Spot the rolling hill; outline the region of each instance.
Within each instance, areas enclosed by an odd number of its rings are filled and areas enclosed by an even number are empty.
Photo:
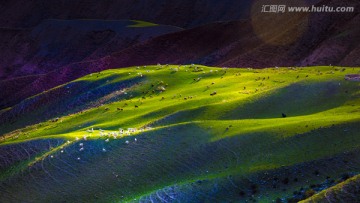
[[[360,115],[360,82],[344,80],[345,75],[359,73],[360,69],[325,66],[254,69],[248,68],[220,68],[197,65],[156,65],[113,69],[95,72],[28,98],[18,104],[0,112],[0,191],[0,202],[23,202],[30,199],[37,202],[213,202],[221,201],[292,202],[303,200],[359,173],[360,160],[357,155],[360,149],[358,143]],[[136,128],[136,132],[120,134],[120,129]]]

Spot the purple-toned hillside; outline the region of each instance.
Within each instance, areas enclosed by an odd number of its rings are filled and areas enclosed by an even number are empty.
[[[115,2],[107,1],[99,6],[96,2],[88,3],[81,1],[73,5],[64,0],[50,5],[49,1],[11,1],[3,2],[0,35],[1,79],[0,88],[4,90],[0,95],[0,104],[2,108],[11,106],[25,98],[92,72],[113,68],[151,64],[185,64],[196,63],[215,66],[238,67],[253,67],[325,65],[360,66],[360,47],[358,43],[360,38],[359,13],[318,13],[312,14],[302,13],[277,15],[259,13],[261,4],[249,4],[228,0],[229,2],[206,1],[202,2],[189,1],[160,3],[154,1],[129,3],[124,1]],[[331,6],[354,6],[359,9],[360,2],[355,1],[325,0],[323,1],[309,1],[320,6],[324,4]],[[128,27],[136,22],[121,19],[126,18],[147,20],[157,23],[169,24],[170,25]],[[73,20],[79,18],[88,20]]]

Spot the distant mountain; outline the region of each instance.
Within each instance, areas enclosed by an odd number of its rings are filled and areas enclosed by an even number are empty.
[[[8,0],[0,1],[0,26],[7,27],[30,27],[35,26],[46,19],[95,19],[110,20],[133,19],[138,19],[163,24],[173,25],[181,27],[194,27],[203,24],[210,23],[216,21],[226,21],[245,18],[249,18],[249,13],[251,6],[251,1],[225,0],[220,1],[216,0],[184,0],[180,1],[176,0],[165,0],[167,1],[151,0],[144,1],[136,0],[79,0],[75,1],[61,0],[33,0],[35,1],[21,0],[14,1]]]
[[[12,106],[26,98],[90,73],[97,72],[111,68],[157,64],[189,64],[193,63],[216,66],[260,68],[278,66],[302,66],[323,65],[360,66],[360,38],[359,15],[360,3],[355,0],[345,2],[338,0],[324,0],[319,2],[311,1],[318,6],[326,5],[331,6],[355,6],[355,12],[347,13],[287,13],[283,14],[261,13],[261,0],[251,5],[238,6],[247,10],[248,14],[246,19],[224,22],[214,22],[184,30],[180,28],[171,26],[154,26],[150,23],[136,22],[146,27],[137,26],[129,27],[132,21],[82,20],[46,20],[32,29],[3,29],[0,55],[3,60],[0,74],[4,80],[0,81],[0,88],[4,90],[0,95],[0,109]],[[181,12],[183,18],[176,17],[170,15],[160,14],[153,9],[161,5],[162,10],[167,3],[152,4],[145,13],[153,13],[153,16],[168,16],[163,22],[167,20],[173,24],[189,26],[184,18],[193,20],[193,25],[211,22],[213,18],[207,18],[211,9],[229,9],[223,17],[215,16],[220,12],[215,12],[214,19],[232,19],[236,17],[230,15],[233,7],[221,2],[229,8],[222,7],[214,1],[209,2],[173,4],[172,8],[181,11],[180,7],[187,5],[199,12],[203,10],[206,14],[198,19],[185,12]],[[108,7],[106,11],[110,16],[96,16],[96,12],[89,13],[88,5],[84,5],[84,10],[80,10],[79,16],[71,16],[71,8],[67,14],[56,16],[52,10],[46,17],[71,18],[82,18],[81,13],[92,15],[97,18],[111,19],[114,12],[110,12],[117,4]],[[137,18],[144,14],[144,7],[138,6],[139,16],[133,16],[134,10],[129,10],[128,15]],[[5,10],[9,9],[12,4],[8,2]],[[135,10],[135,5],[142,4],[138,2],[130,7]],[[22,18],[15,22],[24,22]],[[197,8],[202,4],[204,9]]]
[[[323,65],[360,66],[360,48],[359,44],[360,38],[360,17],[358,12],[351,13],[315,13],[310,15],[306,13],[270,14],[256,14],[249,20],[214,23],[158,37],[140,44],[135,45],[111,56],[111,67],[121,67],[161,63],[196,63],[210,65],[236,67],[252,67],[259,68],[275,66],[300,66]],[[328,6],[354,6],[356,11],[360,9],[360,3],[355,1],[349,1],[345,3],[338,1],[331,1]]]
[[[85,61],[97,59],[121,50],[135,44],[149,39],[153,37],[181,30],[181,28],[170,26],[152,24],[143,22],[126,20],[116,21],[90,20],[46,20],[32,29],[4,29],[0,30],[0,36],[4,36],[0,40],[0,57],[4,59],[0,63],[4,68],[0,70],[0,78],[11,78],[28,75],[43,74],[68,64],[81,61]]]

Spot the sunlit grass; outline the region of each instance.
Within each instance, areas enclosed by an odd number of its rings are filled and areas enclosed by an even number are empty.
[[[249,132],[259,130],[271,130],[271,126],[288,126],[291,130],[290,134],[309,131],[310,127],[293,128],[297,124],[312,123],[314,129],[321,126],[339,123],[359,118],[359,114],[353,113],[359,111],[358,99],[351,99],[350,94],[358,94],[358,83],[343,81],[345,73],[334,67],[284,68],[272,68],[260,70],[246,69],[229,69],[200,66],[166,66],[133,67],[122,69],[112,69],[89,75],[78,79],[73,82],[85,81],[92,82],[101,80],[106,84],[134,78],[145,78],[140,84],[130,89],[122,90],[127,95],[125,99],[79,113],[60,118],[55,124],[50,121],[28,127],[15,133],[12,137],[18,137],[13,141],[52,136],[68,138],[74,138],[82,134],[89,128],[101,129],[109,131],[116,131],[120,128],[138,128],[152,124],[158,120],[162,119],[166,121],[168,116],[173,114],[187,112],[181,119],[172,122],[193,122],[200,121],[208,124],[216,120],[227,125],[232,123],[242,126],[228,132],[233,136],[241,132]],[[234,115],[240,106],[247,108],[247,104],[264,101],[270,96],[281,93],[276,91],[293,84],[298,84],[311,90],[312,86],[316,87],[331,81],[335,84],[339,84],[338,91],[352,91],[347,95],[338,92],[337,101],[342,97],[344,101],[353,105],[334,106],[335,108],[309,115],[300,115],[283,119],[280,112],[269,111],[269,119],[243,119],[234,120]],[[256,109],[250,108],[248,112],[240,110],[247,115],[252,113],[256,118],[259,113]],[[306,95],[295,95],[287,101],[290,105],[293,99],[304,97]],[[162,92],[158,91],[158,86],[163,86],[166,90]],[[215,137],[222,137],[221,133],[215,130]],[[310,100],[318,95],[311,95],[304,98]],[[327,103],[337,102],[330,98]],[[63,86],[71,86],[71,82]],[[12,142],[11,138],[4,142]],[[215,91],[216,95],[210,96]],[[319,104],[318,108],[325,104]],[[290,108],[302,108],[294,106]],[[51,94],[51,90],[47,92]]]
[[[105,88],[117,84],[133,82],[129,86],[117,89],[102,97],[94,100],[102,105],[85,109],[81,112],[73,112],[54,121],[50,120],[26,127],[3,135],[0,145],[10,145],[24,143],[28,141],[60,139],[66,142],[17,165],[15,171],[19,172],[50,157],[60,156],[59,151],[74,146],[80,142],[93,142],[102,146],[113,142],[117,145],[107,155],[115,162],[123,159],[117,153],[123,153],[125,141],[146,138],[146,147],[151,146],[145,153],[156,151],[157,156],[148,156],[145,161],[154,161],[171,171],[154,184],[149,186],[145,179],[138,182],[139,187],[127,189],[132,192],[121,201],[137,199],[167,186],[177,184],[184,187],[198,180],[205,179],[209,180],[226,179],[229,175],[245,177],[263,171],[277,170],[282,167],[333,156],[340,153],[360,147],[356,140],[356,124],[360,122],[360,83],[343,80],[346,74],[357,72],[359,69],[331,67],[282,68],[271,68],[258,70],[243,68],[222,68],[193,65],[180,66],[176,65],[155,65],[117,69],[113,69],[91,74],[37,95],[50,94],[58,88],[72,88],[77,85],[86,90],[92,83]],[[169,153],[174,147],[173,153],[186,161],[192,161],[193,156],[198,157],[202,164],[197,167],[196,175],[191,171],[179,169]],[[201,155],[203,145],[224,149],[218,154]],[[112,135],[121,129],[138,128],[152,127],[142,132]],[[93,161],[85,169],[91,176],[95,168],[105,169],[109,166]],[[156,167],[149,166],[139,175],[157,174]],[[241,166],[237,161],[227,162],[226,152],[241,160]],[[80,156],[77,148],[71,152],[75,157]],[[110,165],[115,171],[124,165]],[[222,168],[232,162],[226,171]],[[114,197],[113,201],[119,201],[118,197]],[[172,173],[176,173],[176,178],[172,177]],[[290,142],[295,148],[289,147]],[[91,177],[81,177],[86,180]],[[274,197],[279,193],[273,192]],[[212,161],[207,162],[204,157]]]

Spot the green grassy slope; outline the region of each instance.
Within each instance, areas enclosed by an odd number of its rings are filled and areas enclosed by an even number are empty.
[[[79,106],[73,109],[62,108],[69,114],[54,121],[50,120],[6,133],[1,137],[0,148],[8,147],[21,150],[19,146],[24,143],[57,139],[66,141],[44,151],[31,154],[24,159],[20,159],[11,167],[0,168],[4,174],[0,179],[0,189],[6,192],[0,195],[0,201],[25,201],[28,197],[41,201],[59,200],[68,202],[79,201],[97,202],[140,201],[172,202],[176,200],[189,202],[237,201],[253,201],[268,202],[273,200],[286,201],[292,198],[304,199],[304,190],[314,184],[322,185],[314,190],[319,191],[332,185],[323,182],[330,178],[337,178],[346,173],[359,173],[360,159],[356,154],[359,149],[360,113],[360,83],[344,80],[345,74],[359,72],[357,68],[342,69],[335,67],[273,68],[260,70],[244,69],[229,69],[200,66],[164,66],[163,65],[109,70],[89,75],[36,96],[32,100],[39,100],[69,86],[88,91],[96,89],[107,93],[87,98],[87,102],[79,102]],[[42,112],[62,104],[60,97],[32,111],[21,120],[25,120],[35,116],[40,119],[46,119]],[[100,136],[108,133],[117,132],[119,128],[140,128],[151,127],[143,132],[121,136]],[[63,102],[70,103],[75,96],[70,94]],[[12,123],[4,123],[4,129],[13,129]],[[77,101],[82,101],[79,92]],[[93,127],[94,132],[86,132]],[[15,151],[13,156],[19,156]]]

